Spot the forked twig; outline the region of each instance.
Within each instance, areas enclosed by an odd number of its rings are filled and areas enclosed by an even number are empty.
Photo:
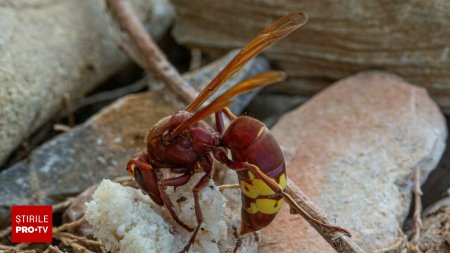
[[[165,83],[188,104],[196,97],[197,92],[193,86],[184,80],[178,72],[167,59],[150,36],[145,30],[143,26],[137,18],[129,4],[122,0],[106,0],[108,8],[113,18],[118,24],[122,31],[128,34],[137,49],[143,55],[146,67],[154,75]],[[288,180],[288,186],[285,192],[293,198],[291,200],[303,209],[307,215],[325,224],[329,224],[324,213],[319,209],[305,195],[292,181]],[[316,225],[312,225],[330,245],[338,252],[355,253],[363,253],[364,251],[353,241],[342,233],[329,231]],[[130,52],[131,55],[136,52]]]

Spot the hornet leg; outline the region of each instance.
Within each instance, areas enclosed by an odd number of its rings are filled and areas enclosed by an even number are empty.
[[[171,178],[160,180],[158,183],[158,187],[164,204],[173,218],[177,223],[188,231],[190,232],[194,231],[194,229],[188,226],[181,221],[176,213],[175,213],[173,204],[169,197],[165,191],[165,187],[169,186],[173,186],[175,187],[180,186],[186,184],[189,180],[191,178],[192,174],[188,173],[188,172],[178,177]]]
[[[188,243],[180,252],[181,253],[188,252],[190,247],[194,242],[203,222],[204,219],[202,213],[199,201],[199,197],[198,195],[201,189],[203,189],[208,183],[210,179],[210,175],[207,173],[200,179],[193,189],[193,193],[195,206],[194,205],[196,218],[198,224],[193,233]]]
[[[234,115],[228,107],[224,107],[222,110],[215,113],[215,119],[216,127],[217,131],[222,135],[225,129],[223,118],[223,112],[230,120],[234,120],[238,117],[235,115]]]

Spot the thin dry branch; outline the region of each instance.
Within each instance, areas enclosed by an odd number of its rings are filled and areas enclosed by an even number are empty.
[[[71,97],[69,93],[66,93],[63,95],[64,109],[68,119],[69,125],[71,127],[73,127],[75,124],[75,118],[74,114],[73,105]]]
[[[66,223],[60,226],[53,229],[53,233],[56,233],[64,231],[70,229],[68,228],[73,228],[79,226],[87,221],[85,220],[84,216],[79,219],[69,223]]]
[[[52,251],[52,252],[57,253],[65,253],[61,251],[57,246],[49,245],[48,248],[43,252],[46,253]]]
[[[83,243],[88,245],[97,246],[103,246],[103,243],[99,241],[92,240],[85,237],[78,236],[70,233],[64,232],[60,232],[59,231],[58,236],[63,237],[69,238]]]
[[[421,169],[417,167],[415,170],[414,183],[414,195],[415,199],[414,218],[414,235],[412,239],[412,243],[417,243],[420,237],[420,233],[422,226],[421,214],[422,212],[422,206],[421,197],[423,193],[421,190],[421,181],[420,177]]]
[[[76,198],[68,198],[62,202],[52,205],[52,211],[53,213],[64,209],[68,207],[74,200]]]
[[[12,227],[10,226],[0,231],[0,238],[4,237],[10,234],[12,230]]]
[[[112,16],[119,26],[121,30],[129,36],[137,49],[142,55],[146,69],[156,77],[161,80],[171,88],[173,92],[183,99],[185,101],[190,101],[197,96],[197,91],[188,82],[183,79],[175,67],[169,62],[164,54],[147,32],[142,24],[133,11],[128,2],[120,0],[108,0],[106,1],[108,9]]]
[[[11,250],[20,251],[29,246],[31,244],[29,243],[21,243],[17,244],[13,246],[0,244],[0,250]]]

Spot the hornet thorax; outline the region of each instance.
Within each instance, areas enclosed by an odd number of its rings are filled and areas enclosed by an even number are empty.
[[[193,168],[201,157],[210,151],[212,146],[217,146],[220,141],[220,135],[204,121],[200,121],[184,130],[176,136],[171,135],[174,129],[191,117],[193,114],[185,111],[180,111],[175,114],[162,119],[150,129],[146,137],[147,149],[152,166],[163,168]]]

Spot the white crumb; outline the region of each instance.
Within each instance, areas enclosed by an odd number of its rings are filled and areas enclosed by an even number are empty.
[[[150,198],[139,190],[130,187],[126,187],[104,179],[93,195],[93,201],[86,203],[87,207],[85,218],[94,228],[94,235],[103,241],[106,249],[112,252],[129,253],[154,252],[179,252],[185,245],[192,235],[174,222],[165,207],[161,207],[153,203]],[[217,243],[221,240],[226,240],[227,228],[225,221],[226,200],[211,181],[200,193],[200,204],[204,219],[196,240],[189,252],[206,252],[210,253],[220,252]],[[169,188],[167,191],[181,220],[193,228],[197,224],[196,220],[192,190],[202,175],[194,175],[186,185],[177,187],[176,192]]]

